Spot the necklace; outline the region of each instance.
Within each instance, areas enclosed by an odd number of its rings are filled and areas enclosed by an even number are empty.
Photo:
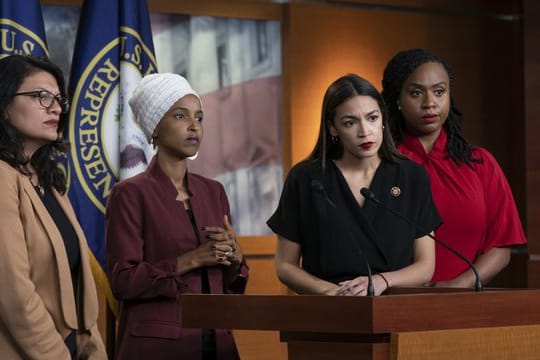
[[[32,178],[30,175],[29,180],[31,184],[41,197],[43,197],[45,194],[45,188],[39,183],[39,179],[38,182],[35,186],[32,180]]]
[[[45,194],[45,190],[43,186],[39,184],[38,185],[34,185],[34,187],[40,196],[43,197]]]

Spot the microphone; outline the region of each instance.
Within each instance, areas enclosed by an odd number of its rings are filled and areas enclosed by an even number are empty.
[[[372,191],[365,187],[360,189],[361,195],[367,200],[381,206],[386,210],[395,215],[409,224],[415,227],[416,229],[426,233],[426,235],[449,251],[462,260],[471,268],[475,276],[475,291],[480,292],[484,289],[479,275],[477,270],[475,266],[469,259],[445,242],[437,238],[424,229],[416,223],[406,217],[400,213],[387,206],[377,199],[375,195]]]
[[[374,290],[373,279],[370,265],[364,253],[359,249],[359,252],[366,266],[367,270],[368,283],[367,290],[367,296],[374,296],[375,292]],[[335,205],[328,196],[326,192],[324,187],[320,181],[315,179],[311,181],[311,185],[312,189],[321,192],[323,196],[327,202],[331,207],[335,209],[336,207]],[[353,240],[354,236],[351,231],[351,237]]]
[[[364,253],[359,249],[359,252],[366,266],[367,270],[368,283],[367,290],[367,296],[374,296],[375,294],[373,282],[373,279],[370,265]],[[351,231],[351,238],[353,238],[354,240],[354,235]]]
[[[315,179],[311,181],[311,188],[322,193],[325,199],[331,207],[336,208],[335,204],[329,198],[324,188],[324,187],[320,181]]]

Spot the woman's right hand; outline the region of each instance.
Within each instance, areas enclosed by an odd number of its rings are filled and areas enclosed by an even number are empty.
[[[177,257],[177,274],[183,274],[197,268],[204,267],[210,267],[220,265],[230,267],[233,263],[237,263],[242,260],[242,254],[241,250],[236,242],[234,230],[230,224],[227,216],[224,216],[224,227],[205,226],[201,229],[207,233],[206,237],[208,240],[204,242],[195,249]],[[237,258],[241,259],[238,262]]]
[[[235,244],[233,240],[213,240],[211,239],[192,251],[193,262],[199,265],[196,267],[213,266],[221,265],[228,266],[232,264],[229,258],[231,253],[233,253],[235,248]]]
[[[234,240],[218,240],[210,239],[209,241],[205,242],[195,249],[189,252],[183,254],[177,257],[177,274],[183,274],[200,267],[210,267],[220,265],[228,267],[231,266],[230,256],[234,251],[236,245]]]
[[[340,287],[335,295],[342,296],[366,296],[369,283],[369,278],[365,276],[361,276],[351,280],[345,281],[339,283]],[[374,274],[372,278],[375,295],[379,295],[388,289],[387,288],[386,282],[382,277],[383,275],[378,274]]]
[[[340,290],[340,286],[333,284],[331,284],[333,285],[322,291],[322,295],[333,296],[337,296]]]

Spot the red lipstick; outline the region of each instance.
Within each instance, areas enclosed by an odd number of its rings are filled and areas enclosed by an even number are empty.
[[[374,144],[374,142],[366,142],[361,144],[360,143],[360,147],[361,147],[365,150],[367,150],[371,148]]]
[[[437,115],[435,114],[427,114],[422,117],[425,121],[431,123],[435,121],[437,117]]]

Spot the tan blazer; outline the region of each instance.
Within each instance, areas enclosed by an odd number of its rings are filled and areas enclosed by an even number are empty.
[[[53,360],[71,359],[63,339],[72,331],[76,331],[77,335],[78,359],[107,359],[101,337],[97,329],[98,306],[95,285],[89,263],[86,240],[67,197],[54,192],[55,196],[71,223],[78,237],[81,250],[81,263],[82,281],[80,294],[80,325],[78,320],[69,265],[62,237],[50,215],[27,177],[23,175],[5,162],[0,160],[0,343],[0,359],[49,359]]]

